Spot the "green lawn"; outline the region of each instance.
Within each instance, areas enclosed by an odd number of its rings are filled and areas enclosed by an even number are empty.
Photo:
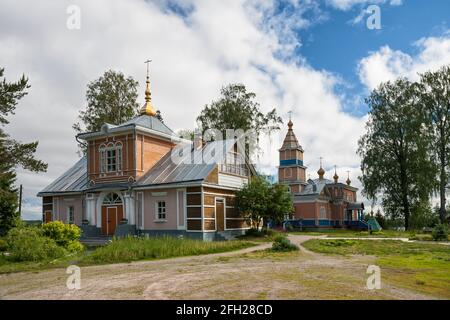
[[[335,240],[311,240],[304,243],[304,247],[312,251],[328,254],[347,255],[374,255],[377,259],[375,263],[381,267],[382,281],[423,293],[449,299],[450,297],[450,247],[445,245],[416,243],[406,243],[399,241],[386,240],[380,241],[348,240],[349,239]]]
[[[105,246],[94,249],[88,250],[80,254],[49,261],[33,262],[11,262],[4,256],[0,254],[0,273],[6,273],[26,271],[34,271],[51,268],[66,267],[72,264],[80,265],[92,265],[113,263],[128,262],[142,260],[162,259],[175,257],[216,253],[237,250],[253,246],[256,244],[248,241],[223,241],[207,242],[199,240],[183,239],[179,239],[171,237],[161,237],[159,238],[128,238],[116,240]]]
[[[329,237],[363,237],[386,238],[400,238],[398,237],[407,238],[413,236],[416,232],[404,231],[385,230],[378,232],[374,232],[371,234],[367,231],[356,231],[341,229],[332,229],[328,230],[324,229],[319,231],[294,231],[289,233],[300,235],[325,235]]]

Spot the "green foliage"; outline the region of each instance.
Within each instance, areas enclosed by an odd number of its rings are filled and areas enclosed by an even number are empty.
[[[15,168],[19,166],[35,172],[45,171],[48,165],[34,158],[34,156],[38,143],[37,142],[24,144],[10,138],[8,134],[4,131],[2,127],[9,123],[8,116],[13,115],[20,99],[27,94],[26,90],[30,87],[28,83],[28,79],[24,76],[18,81],[14,83],[8,83],[4,77],[4,69],[0,67],[0,127],[0,157],[0,236],[4,235],[12,228],[16,225],[20,217],[17,211],[18,203],[17,191],[14,187],[16,179]]]
[[[412,230],[421,230],[424,228],[429,228],[433,227],[439,223],[439,211],[434,210],[430,207],[429,203],[424,203],[423,205],[415,208],[411,215],[411,219],[410,224]]]
[[[209,129],[218,130],[221,134],[223,140],[226,136],[226,130],[229,129],[248,131],[254,134],[254,137],[249,137],[248,142],[251,150],[256,150],[258,138],[263,131],[271,132],[275,130],[279,130],[279,126],[282,122],[282,118],[277,115],[275,108],[266,114],[261,113],[259,102],[254,101],[256,96],[253,92],[248,92],[244,84],[231,84],[221,89],[221,96],[217,101],[213,101],[209,106],[207,104],[196,119],[200,122],[203,132]],[[220,138],[216,137],[216,140],[221,140]]]
[[[446,218],[446,187],[448,183],[450,175],[450,99],[450,65],[446,65],[436,71],[431,72],[427,72],[421,76],[420,84],[421,98],[421,106],[427,113],[429,121],[427,130],[431,133],[431,149],[433,161],[432,162],[435,166],[437,174],[435,175],[437,183],[434,188],[440,194],[440,205],[439,212],[441,223],[444,223]],[[432,175],[426,174],[430,180],[434,180]]]
[[[361,167],[362,173],[363,194],[372,200],[380,196],[384,210],[392,218],[403,218],[406,230],[410,227],[410,217],[411,213],[428,201],[434,187],[433,179],[429,179],[436,173],[435,167],[431,162],[431,138],[427,126],[429,120],[424,109],[420,107],[420,89],[418,84],[402,79],[396,81],[384,83],[374,90],[366,101],[370,108],[369,119],[366,125],[367,132],[360,138],[358,152],[362,159]]]
[[[5,241],[7,240],[1,239],[0,240],[0,252],[3,252],[7,250],[8,246],[7,242]]]
[[[70,240],[65,248],[70,252],[73,253],[77,253],[81,252],[85,250],[85,248],[81,242],[77,240],[72,240],[71,242]]]
[[[295,251],[300,250],[298,246],[290,242],[288,238],[284,235],[277,235],[274,240],[271,250],[277,252],[284,252]]]
[[[81,111],[78,117],[79,121],[73,125],[73,129],[78,133],[85,131],[99,131],[102,125],[106,123],[117,125],[127,121],[139,114],[139,106],[137,102],[138,92],[137,93],[138,82],[131,77],[126,78],[124,73],[108,70],[99,78],[89,83],[86,94],[87,104],[86,109]]]
[[[433,240],[438,241],[447,241],[448,239],[448,229],[446,225],[444,224],[438,224],[433,230],[432,234]]]
[[[249,183],[236,193],[235,205],[239,212],[250,221],[256,224],[256,229],[258,229],[262,220],[265,223],[268,219],[275,221],[282,221],[284,215],[293,211],[293,205],[291,196],[286,186],[278,184],[270,185],[267,180],[260,176],[254,176]]]
[[[264,228],[263,228],[260,230],[259,230],[255,228],[251,228],[246,231],[245,235],[249,237],[272,237],[275,233],[275,231],[270,229]]]
[[[53,221],[43,225],[42,230],[43,235],[50,238],[54,240],[58,245],[68,249],[70,244],[72,248],[76,248],[77,245],[74,244],[74,242],[78,242],[81,236],[81,229],[77,226],[73,224],[65,224],[60,221]]]
[[[7,236],[8,250],[10,254],[7,258],[13,261],[40,261],[49,259],[53,259],[64,256],[66,252],[63,247],[58,246],[54,240],[44,236],[39,228],[31,227],[26,228],[14,228],[9,231]]]
[[[160,259],[173,257],[223,252],[245,248],[251,246],[251,243],[243,241],[207,242],[199,240],[185,239],[181,239],[172,237],[142,238],[126,237],[128,238],[116,239],[106,246],[98,248],[90,255],[85,258],[84,263],[106,263],[125,262],[149,259]]]

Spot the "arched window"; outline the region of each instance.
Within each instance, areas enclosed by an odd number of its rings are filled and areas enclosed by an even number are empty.
[[[111,142],[106,145],[102,144],[99,149],[100,159],[100,167],[101,173],[104,173],[122,171],[122,142],[113,143]]]
[[[110,193],[106,195],[103,201],[103,205],[107,205],[122,204],[122,200],[118,194],[114,193]]]

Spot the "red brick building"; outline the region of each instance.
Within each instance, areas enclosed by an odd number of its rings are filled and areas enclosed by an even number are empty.
[[[344,228],[348,227],[352,228],[367,229],[367,225],[363,220],[364,216],[363,212],[364,208],[363,204],[357,202],[357,188],[351,186],[351,182],[349,177],[345,183],[340,182],[336,170],[332,180],[324,178],[326,173],[321,164],[319,170],[317,171],[318,179],[306,179],[306,166],[304,166],[304,151],[302,147],[299,143],[293,130],[293,122],[289,121],[288,126],[288,130],[282,146],[279,150],[280,160],[278,171],[279,182],[288,185],[293,197],[295,211],[293,215],[293,220],[301,220],[302,227],[309,228]]]

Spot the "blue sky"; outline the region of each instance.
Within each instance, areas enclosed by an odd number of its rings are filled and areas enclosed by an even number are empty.
[[[354,6],[348,10],[340,10],[328,5],[323,5],[323,10],[327,11],[327,18],[316,24],[306,29],[298,31],[298,36],[302,39],[302,44],[298,51],[312,67],[335,73],[342,77],[344,81],[351,85],[341,89],[345,95],[359,95],[367,93],[365,86],[359,80],[357,72],[358,62],[370,52],[378,50],[382,46],[389,45],[392,49],[399,50],[413,56],[418,53],[418,48],[412,44],[418,40],[425,37],[440,36],[449,29],[450,1],[442,0],[404,0],[401,5],[380,4],[382,30],[369,30],[366,26],[366,17],[356,24],[352,23],[353,19],[369,6],[370,2]],[[350,104],[348,111],[357,115],[362,115],[367,112],[367,108],[362,102],[359,108],[353,108]]]
[[[368,109],[362,101],[371,90],[383,82],[400,77],[417,78],[417,73],[438,68],[450,62],[450,0],[226,0],[43,0],[32,2],[25,0],[1,0],[0,5],[0,66],[5,67],[7,80],[18,79],[23,73],[29,77],[31,86],[29,94],[23,98],[5,130],[15,139],[25,142],[40,141],[36,156],[49,164],[48,172],[37,174],[18,168],[18,183],[24,186],[24,217],[30,219],[41,217],[41,199],[35,195],[79,160],[72,127],[80,110],[84,108],[86,85],[109,69],[118,70],[140,82],[140,101],[144,102],[145,74],[145,61],[151,58],[152,103],[162,112],[166,124],[175,131],[195,127],[195,119],[203,107],[219,96],[221,86],[231,83],[244,83],[249,90],[255,93],[263,111],[274,109],[287,121],[289,111],[293,111],[294,130],[305,151],[305,163],[308,167],[308,176],[316,177],[321,156],[328,179],[333,175],[335,164],[341,178],[345,179],[348,171],[353,185],[361,190],[360,175],[360,160],[356,152],[359,138],[364,132]],[[257,161],[264,174],[277,174],[278,150],[286,132],[285,126],[274,136],[262,140],[264,153]],[[372,3],[381,7],[381,30],[369,30],[366,26],[367,15],[354,24],[355,20]],[[81,18],[80,29],[69,29],[66,24],[68,6],[78,6]]]

